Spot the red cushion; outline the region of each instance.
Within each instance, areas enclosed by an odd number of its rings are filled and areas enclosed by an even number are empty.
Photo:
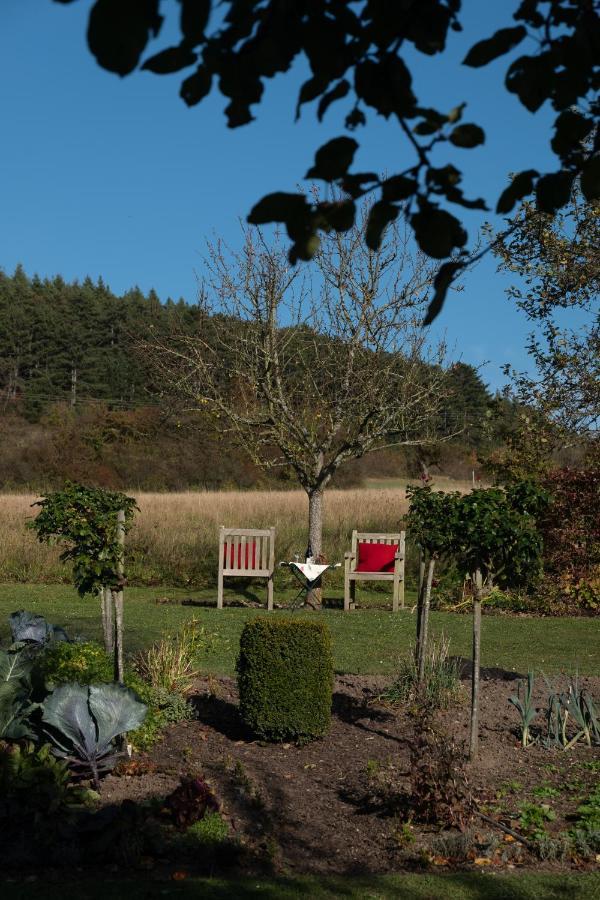
[[[398,545],[358,542],[358,562],[355,571],[360,572],[394,572],[395,555],[398,551]]]
[[[256,569],[256,541],[245,543],[245,549],[244,558],[242,555],[242,546],[240,543],[237,548],[237,566],[235,555],[235,546],[233,543],[224,545],[224,553],[223,560],[224,568],[235,569]],[[229,562],[228,559],[228,549],[229,551]],[[242,568],[242,561],[245,562]]]

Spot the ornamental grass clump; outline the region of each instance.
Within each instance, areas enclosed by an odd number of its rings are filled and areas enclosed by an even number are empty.
[[[207,649],[213,640],[213,636],[209,635],[197,619],[193,619],[183,625],[179,631],[156,642],[148,649],[137,654],[134,665],[140,677],[153,688],[171,693],[186,695],[191,691],[194,681],[199,674],[196,664],[196,658],[200,652]]]
[[[333,678],[333,665],[330,632],[324,623],[282,619],[275,620],[257,619],[246,624],[242,632],[237,666],[241,718],[257,736],[272,741],[292,740],[303,743],[324,735],[330,727]]]
[[[397,674],[394,680],[381,695],[381,699],[393,705],[418,701],[434,709],[445,709],[460,698],[461,692],[460,674],[458,661],[449,657],[449,640],[442,633],[439,638],[433,639],[426,649],[423,659],[423,678],[419,679],[419,664],[416,653],[410,649],[408,655],[399,661]]]

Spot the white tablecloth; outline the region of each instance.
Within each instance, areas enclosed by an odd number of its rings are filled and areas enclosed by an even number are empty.
[[[332,565],[328,564],[305,563],[297,562],[290,562],[288,565],[297,569],[309,583],[316,581],[327,569],[339,567],[340,563]]]

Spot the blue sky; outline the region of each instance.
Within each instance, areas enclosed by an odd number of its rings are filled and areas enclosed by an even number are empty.
[[[181,75],[160,77],[141,71],[123,80],[98,68],[85,43],[85,25],[91,0],[64,5],[45,0],[2,0],[0,39],[0,93],[5,134],[0,145],[0,267],[10,273],[20,261],[30,275],[51,276],[59,272],[66,280],[102,277],[116,293],[137,284],[146,292],[153,286],[161,297],[194,299],[206,239],[216,232],[234,246],[239,240],[239,223],[259,197],[272,190],[295,190],[321,142],[343,133],[343,102],[334,108],[320,126],[311,106],[305,106],[300,123],[294,124],[295,99],[304,74],[301,68],[268,84],[254,124],[229,131],[223,115],[224,99],[215,94],[190,111],[177,96]],[[508,173],[531,167],[552,170],[554,158],[548,149],[550,113],[546,108],[531,116],[502,86],[506,57],[482,70],[470,70],[459,64],[470,44],[509,24],[514,2],[490,3],[464,0],[465,33],[451,36],[450,51],[440,59],[411,55],[416,91],[422,104],[448,110],[464,100],[469,103],[463,120],[479,122],[487,132],[486,146],[470,151],[444,150],[442,159],[455,162],[465,173],[465,194],[495,199],[506,184]],[[505,297],[506,277],[497,273],[494,259],[488,259],[467,276],[463,293],[452,295],[434,329],[445,333],[457,356],[482,368],[483,378],[494,388],[503,383],[502,364],[526,367],[525,339],[529,325]],[[362,145],[355,169],[394,173],[411,159],[397,126],[371,115],[367,129],[355,135]],[[471,213],[463,216],[472,238],[486,217],[500,225],[491,214]],[[177,13],[175,0],[163,0],[164,11]],[[168,28],[155,47],[168,45]]]

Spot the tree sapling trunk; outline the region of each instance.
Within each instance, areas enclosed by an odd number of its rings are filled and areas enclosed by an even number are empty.
[[[425,666],[428,637],[428,627],[432,584],[435,565],[435,555],[432,555],[428,561],[426,582],[423,587],[422,593],[423,595],[421,603],[421,619],[418,634],[418,680],[420,685],[423,683],[425,674]]]
[[[472,663],[472,688],[469,757],[472,761],[478,754],[479,720],[479,687],[480,665],[481,625],[481,606],[483,586],[481,569],[477,569],[473,577],[474,592],[473,599],[473,640]]]
[[[123,598],[124,564],[125,516],[124,510],[119,510],[117,517],[117,538],[120,548],[119,558],[117,564],[117,573],[119,581],[117,588],[112,590],[115,614],[114,628],[115,639],[114,648],[115,670],[115,680],[122,683],[124,679],[123,638]]]
[[[114,635],[113,612],[113,601],[111,588],[108,586],[102,586],[99,590],[101,601],[102,622],[104,642],[106,652],[112,655],[114,651]]]

